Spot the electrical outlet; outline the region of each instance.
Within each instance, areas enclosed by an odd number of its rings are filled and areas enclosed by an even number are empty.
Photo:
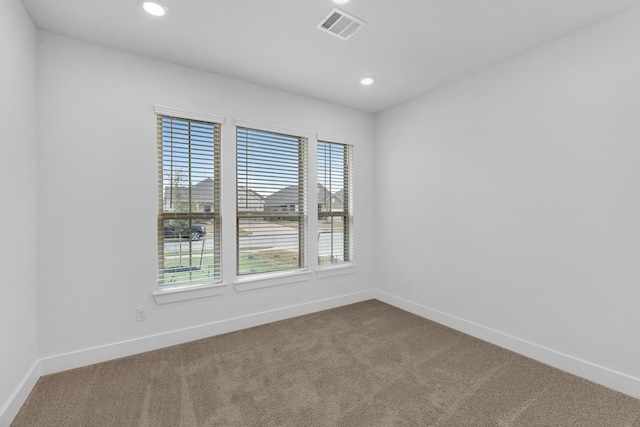
[[[411,290],[413,286],[412,279],[410,278],[405,278],[405,283],[406,289],[407,289]]]
[[[141,307],[136,307],[136,321],[138,322],[147,320],[146,309],[146,307],[144,306],[139,306]]]

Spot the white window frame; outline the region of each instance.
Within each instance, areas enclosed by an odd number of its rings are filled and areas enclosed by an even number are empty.
[[[323,212],[320,207],[322,201],[318,199],[318,215],[317,220],[318,230],[320,230],[320,224],[325,218],[340,217],[343,219],[343,227],[344,233],[343,240],[344,244],[343,251],[343,260],[339,262],[324,264],[320,264],[320,231],[318,231],[318,267],[316,272],[318,277],[322,278],[335,276],[354,272],[356,266],[354,258],[354,220],[353,213],[354,209],[353,194],[354,166],[354,156],[355,146],[351,140],[334,136],[318,134],[317,139],[316,159],[317,161],[318,184],[326,187],[327,183],[320,177],[321,173],[320,151],[322,144],[330,144],[336,146],[341,146],[344,151],[344,164],[343,191],[342,209],[337,211]],[[326,174],[326,170],[321,172]]]
[[[238,200],[236,200],[236,279],[233,283],[236,291],[243,291],[302,282],[310,280],[311,276],[308,263],[308,198],[306,194],[302,206],[295,212],[289,214],[300,218],[300,234],[299,247],[302,263],[296,268],[266,272],[261,272],[239,275],[240,262],[239,239],[238,231],[241,218],[260,218],[265,216],[258,212],[239,212],[238,207]],[[309,132],[284,127],[280,127],[258,122],[235,119],[235,134],[237,139],[238,132],[237,128],[243,128],[300,138],[303,142],[301,156],[302,163],[300,166],[303,170],[302,188],[307,192],[308,181],[309,149],[309,142],[313,135]],[[238,178],[238,170],[236,170],[236,186]],[[238,148],[236,139],[236,154]],[[236,158],[236,168],[239,162]],[[284,212],[279,212],[279,215],[284,215]],[[236,198],[238,193],[236,188]]]
[[[222,116],[159,105],[154,105],[154,111],[159,128],[157,128],[158,170],[159,191],[158,196],[158,230],[157,235],[158,245],[158,282],[153,293],[156,303],[161,304],[219,295],[225,294],[227,284],[222,281],[221,245],[222,223],[221,198],[221,136],[215,143],[216,166],[218,170],[215,171],[217,181],[215,185],[216,190],[215,203],[214,212],[206,212],[205,216],[215,216],[217,225],[216,232],[217,244],[214,244],[218,252],[217,271],[214,280],[207,280],[184,283],[177,285],[161,284],[160,260],[163,256],[164,234],[162,223],[165,218],[163,211],[164,198],[163,194],[162,163],[162,141],[160,121],[162,117],[173,118],[178,118],[183,120],[216,124],[219,128],[219,134],[222,135],[222,128],[226,119]]]

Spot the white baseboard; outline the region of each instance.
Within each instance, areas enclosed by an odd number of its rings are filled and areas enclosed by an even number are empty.
[[[374,298],[374,290],[360,292],[281,308],[219,321],[192,327],[110,344],[44,358],[40,359],[42,375],[50,374],[145,352],[243,329],[307,314],[368,300]]]
[[[577,358],[521,339],[448,314],[385,292],[375,291],[375,298],[396,307],[491,343],[559,369],[636,398],[640,399],[640,379]]]
[[[40,367],[40,363],[37,359],[31,367],[9,399],[0,410],[0,427],[8,427],[11,423],[35,386],[41,374]]]

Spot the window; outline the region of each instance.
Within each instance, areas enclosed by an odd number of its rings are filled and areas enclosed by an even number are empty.
[[[306,186],[307,138],[241,127],[237,127],[237,272],[239,276],[252,274],[301,269],[306,268]]]
[[[203,284],[220,281],[220,237],[221,233],[220,198],[220,124],[163,115],[159,114],[157,119],[159,188],[158,202],[159,206],[158,223],[158,287]]]
[[[353,258],[352,220],[352,145],[329,142],[318,141],[318,246],[318,265],[338,264],[351,262]]]

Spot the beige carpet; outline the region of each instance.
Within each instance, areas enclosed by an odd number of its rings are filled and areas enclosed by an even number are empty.
[[[65,372],[42,377],[12,425],[19,426],[443,426],[596,426],[601,427],[640,426],[640,401],[557,370],[387,305],[377,300],[352,305]]]

